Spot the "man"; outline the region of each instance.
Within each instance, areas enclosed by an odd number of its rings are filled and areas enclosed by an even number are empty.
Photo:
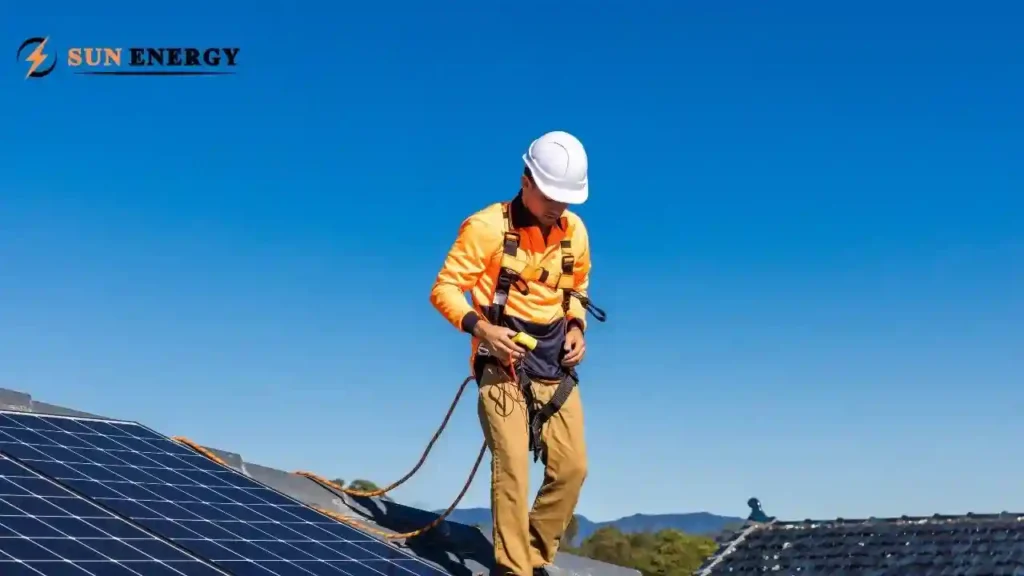
[[[473,336],[470,363],[479,384],[478,414],[492,457],[492,506],[495,561],[498,574],[530,575],[542,573],[552,563],[560,541],[572,517],[587,470],[583,415],[574,369],[585,356],[585,308],[590,266],[588,235],[580,217],[566,209],[571,204],[582,204],[588,197],[587,156],[581,143],[571,134],[555,130],[534,141],[524,156],[525,168],[518,195],[511,202],[495,203],[473,214],[464,221],[432,289],[431,302],[452,325]],[[545,478],[532,508],[528,511],[529,455],[532,448],[543,455]],[[531,434],[531,422],[542,406],[557,410],[536,433]],[[529,352],[512,339],[520,331],[536,338],[536,348]],[[472,306],[462,295],[471,292]]]

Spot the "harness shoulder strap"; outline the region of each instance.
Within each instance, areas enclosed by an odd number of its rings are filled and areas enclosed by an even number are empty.
[[[575,290],[575,279],[573,273],[575,261],[574,257],[571,251],[571,242],[568,238],[562,241],[562,275],[559,280],[558,287],[563,290],[563,312],[568,315],[571,298],[577,298],[580,302],[586,312],[590,312],[595,319],[600,322],[605,322],[607,318],[606,313],[600,308],[594,306],[589,298],[583,294]]]
[[[561,241],[562,263],[562,273],[558,282],[558,288],[562,289],[563,293],[563,312],[566,316],[569,311],[572,294],[572,290],[575,286],[574,270],[575,262],[575,258],[572,252],[571,239],[567,238]]]
[[[491,318],[487,319],[493,324],[500,325],[504,317],[504,311],[508,297],[508,293],[517,275],[517,270],[508,268],[512,262],[516,262],[520,243],[520,235],[512,226],[509,203],[505,202],[501,205],[503,222],[503,238],[501,262],[492,300]]]

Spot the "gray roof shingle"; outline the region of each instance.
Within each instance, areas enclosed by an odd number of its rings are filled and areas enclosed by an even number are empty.
[[[775,573],[813,576],[827,574],[979,576],[984,575],[1024,575],[1024,514],[1004,513],[981,515],[976,514],[918,517],[785,521],[763,518],[764,522],[748,521],[742,528],[720,537],[718,553],[706,560],[697,575]]]
[[[231,467],[260,482],[305,503],[354,519],[374,529],[392,533],[400,533],[415,530],[429,523],[437,517],[435,513],[403,505],[386,498],[355,498],[327,490],[308,478],[278,469],[248,462],[239,454],[211,447],[204,446]],[[393,543],[455,576],[477,576],[490,573],[493,564],[493,548],[488,535],[473,527],[450,521],[446,521],[436,528],[418,537]],[[640,576],[640,571],[565,553],[558,552],[551,576]],[[33,400],[28,393],[0,388],[0,409],[72,416],[105,418],[101,416]]]

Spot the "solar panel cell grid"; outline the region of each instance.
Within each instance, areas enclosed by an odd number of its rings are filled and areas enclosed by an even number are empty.
[[[222,572],[76,495],[7,458],[0,456],[0,575],[5,576],[150,576],[216,576]]]
[[[239,576],[340,576],[378,576],[382,574],[437,576],[443,572],[361,532],[336,521],[138,424],[21,414],[0,414],[0,450],[194,553]]]

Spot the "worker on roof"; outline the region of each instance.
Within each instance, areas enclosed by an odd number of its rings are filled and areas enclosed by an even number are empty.
[[[586,299],[590,267],[588,235],[581,218],[566,207],[584,203],[588,196],[588,159],[580,140],[568,133],[555,130],[536,139],[523,156],[525,167],[519,192],[511,201],[491,204],[465,219],[432,288],[431,302],[452,325],[473,336],[470,363],[479,386],[478,414],[492,458],[491,466],[493,537],[497,574],[543,574],[554,559],[560,541],[572,517],[587,471],[583,413],[578,388],[564,386],[585,355]],[[528,509],[529,453],[543,454],[544,480],[532,508]],[[520,331],[534,337],[538,343],[530,353],[512,339]],[[544,427],[531,431],[531,420],[543,406],[549,411]],[[471,293],[472,305],[465,300],[464,293]]]

